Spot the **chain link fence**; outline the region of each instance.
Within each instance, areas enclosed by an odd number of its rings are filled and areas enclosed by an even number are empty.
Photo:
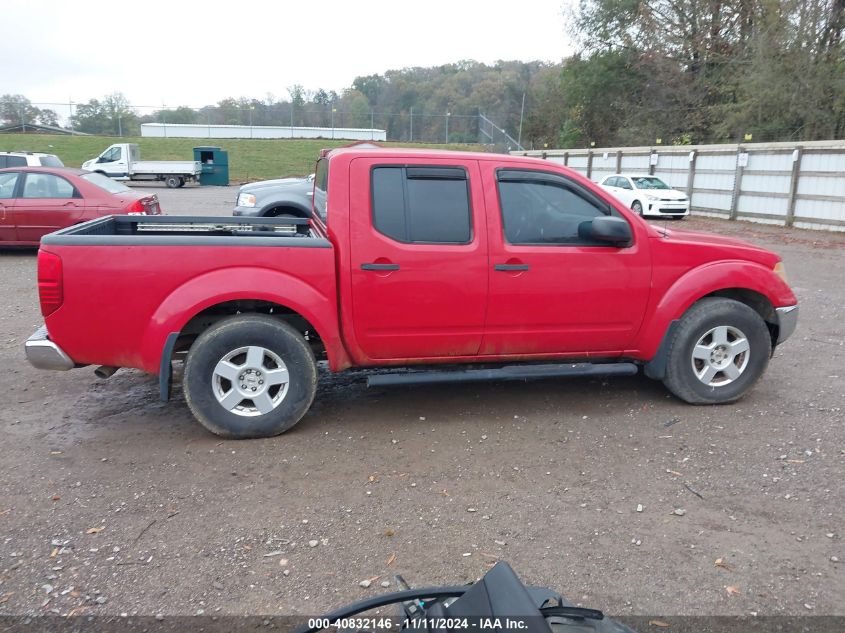
[[[144,123],[214,125],[307,127],[328,129],[347,128],[385,130],[387,141],[434,144],[481,144],[493,151],[509,151],[523,148],[515,138],[519,131],[506,131],[482,112],[432,112],[413,108],[400,112],[383,112],[358,107],[343,108],[330,104],[320,105],[283,102],[268,104],[258,102],[196,107],[175,107],[98,102],[98,108],[89,103],[32,102],[33,110],[28,112],[21,111],[19,117],[7,117],[6,125],[21,126],[21,131],[37,131],[37,125],[57,126],[72,132],[120,137],[140,135],[140,126]]]

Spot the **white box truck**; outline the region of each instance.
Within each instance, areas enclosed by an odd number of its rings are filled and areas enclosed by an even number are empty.
[[[168,188],[182,187],[186,182],[197,181],[202,170],[201,163],[197,161],[140,161],[139,145],[132,143],[121,143],[112,145],[96,158],[87,161],[82,164],[83,170],[101,173],[115,180],[152,181],[164,181]]]

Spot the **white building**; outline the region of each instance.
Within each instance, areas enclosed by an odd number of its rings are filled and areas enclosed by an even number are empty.
[[[141,127],[141,137],[176,138],[255,138],[268,139],[291,138],[312,138],[386,141],[386,131],[382,129],[358,128],[340,128],[273,126],[262,126],[182,124],[143,123]]]

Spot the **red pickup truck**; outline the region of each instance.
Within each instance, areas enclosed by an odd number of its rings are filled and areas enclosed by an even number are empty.
[[[226,437],[259,437],[282,433],[302,419],[316,395],[318,359],[335,372],[357,367],[396,367],[368,377],[370,384],[644,373],[663,382],[679,399],[696,404],[732,402],[747,392],[764,371],[774,348],[795,330],[798,308],[778,255],[736,239],[651,226],[589,180],[562,166],[540,160],[499,155],[398,149],[349,149],[330,152],[317,163],[313,218],[216,218],[112,216],[44,236],[38,256],[38,283],[45,324],[26,344],[26,356],[35,367],[62,370],[96,363],[98,376],[105,377],[124,366],[159,375],[162,399],[170,397],[173,360],[184,360],[183,389],[190,410],[208,430]]]

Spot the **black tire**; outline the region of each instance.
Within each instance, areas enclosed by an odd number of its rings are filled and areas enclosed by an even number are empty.
[[[165,177],[165,185],[169,188],[178,188],[181,178],[178,176],[173,175]]]
[[[668,352],[664,385],[676,396],[689,404],[718,404],[734,402],[746,394],[764,373],[771,353],[771,338],[765,322],[756,311],[744,304],[731,299],[714,297],[699,300],[683,315],[674,334]],[[702,351],[710,345],[715,345],[715,352],[719,352],[715,331],[724,327],[727,335],[725,347],[741,346],[743,338],[747,344],[745,355],[737,354],[728,362],[722,361],[726,370],[733,366],[732,372],[739,372],[737,377],[731,378],[727,372],[718,371],[708,384],[702,381],[707,375],[709,361],[693,357],[699,342],[713,341],[700,347]],[[712,338],[703,338],[713,332]],[[696,372],[702,372],[701,380]]]
[[[637,200],[636,200],[632,203],[631,207],[635,214],[642,216],[643,214],[643,208],[641,203]]]
[[[316,394],[317,368],[313,352],[301,334],[285,322],[265,315],[240,315],[223,320],[201,334],[193,344],[186,359],[183,380],[184,392],[188,406],[198,421],[211,432],[222,437],[239,439],[269,437],[283,433],[293,427],[308,411]],[[267,355],[262,354],[262,372],[269,386],[269,372],[280,368],[273,363],[272,355],[280,359],[289,376],[287,383],[273,392],[274,387],[257,385],[257,380],[248,376],[242,387],[253,383],[272,400],[278,397],[280,401],[269,412],[259,413],[257,404],[244,397],[231,409],[226,409],[219,399],[230,393],[234,400],[242,396],[237,384],[221,378],[217,371],[218,364],[239,349],[262,348]],[[248,374],[247,352],[243,352],[244,362],[240,364],[239,356],[233,356],[230,364],[236,365],[236,371]],[[242,373],[237,382],[244,378]]]

